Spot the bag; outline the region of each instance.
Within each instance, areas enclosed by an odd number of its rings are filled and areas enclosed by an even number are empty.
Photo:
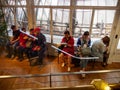
[[[72,61],[71,61],[73,65],[74,63],[75,67],[79,67],[80,65],[80,59],[79,59],[72,57]]]
[[[58,48],[62,50],[63,50],[64,46],[65,45],[60,45]],[[60,54],[62,52],[58,50],[58,54]]]
[[[84,56],[90,56],[91,54],[91,48],[89,47],[85,47],[81,48],[81,54]]]

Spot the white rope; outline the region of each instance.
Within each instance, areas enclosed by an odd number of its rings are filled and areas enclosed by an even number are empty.
[[[74,58],[79,59],[99,59],[99,57],[77,57],[64,51],[53,45],[52,44],[52,48],[57,49],[55,50],[61,51],[61,52],[66,54]]]

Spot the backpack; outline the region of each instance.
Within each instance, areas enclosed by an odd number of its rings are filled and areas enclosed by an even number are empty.
[[[90,56],[91,54],[91,48],[89,47],[82,47],[81,50],[81,54],[84,56]]]

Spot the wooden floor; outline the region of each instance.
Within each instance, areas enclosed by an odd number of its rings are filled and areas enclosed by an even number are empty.
[[[42,66],[30,66],[30,64],[28,60],[26,59],[20,62],[16,58],[12,59],[10,59],[5,57],[5,54],[2,54],[0,57],[0,75],[18,75],[35,74],[41,74],[56,73],[67,72],[67,68],[66,67],[64,68],[61,67],[61,64],[58,64],[58,59],[59,58],[50,56],[48,57],[46,56],[44,60],[44,65]],[[102,79],[109,83],[116,83],[120,82],[120,72],[114,72],[114,73],[96,74],[87,74],[85,78],[84,79],[80,76],[82,75],[74,75],[56,76],[52,76],[51,81],[52,79],[52,83],[51,86],[54,87],[71,86],[86,85],[90,84],[90,82],[94,79]],[[49,76],[45,76],[47,77],[41,77],[23,78],[18,78],[4,79],[0,79],[0,90],[7,90],[20,89],[22,90],[24,87],[24,89],[29,88],[37,88],[50,87],[50,82],[49,84],[50,79]],[[87,69],[87,71],[100,70],[107,70],[120,69],[120,63],[114,63],[110,64],[106,67],[102,67],[101,64],[102,63],[96,62],[94,68],[92,68],[92,63],[89,63]],[[72,72],[76,72],[80,71],[80,68],[78,67],[72,67],[71,73]]]

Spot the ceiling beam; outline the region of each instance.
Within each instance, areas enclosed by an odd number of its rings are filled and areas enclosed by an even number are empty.
[[[65,9],[71,9],[69,8],[76,9],[99,9],[102,10],[100,9],[107,10],[114,10],[120,8],[116,6],[49,6],[45,5],[47,6],[43,5],[45,6],[36,5],[33,7],[38,8],[56,8],[60,9],[58,8],[62,9],[60,8]],[[2,5],[2,7],[12,7],[10,8],[14,7],[12,8],[17,7],[26,7],[26,5]]]

